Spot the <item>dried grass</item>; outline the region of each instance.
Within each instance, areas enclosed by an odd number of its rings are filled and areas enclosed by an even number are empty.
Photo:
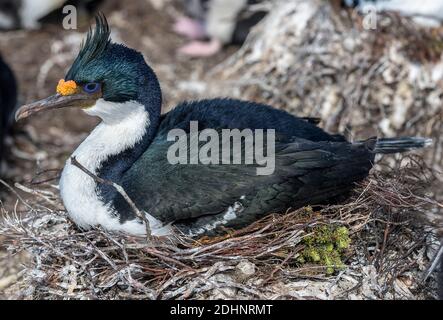
[[[423,298],[432,296],[434,277],[423,282],[424,273],[431,263],[428,253],[430,242],[436,244],[435,236],[425,218],[426,211],[437,209],[440,205],[425,195],[433,173],[413,158],[408,158],[406,166],[383,174],[374,173],[357,187],[348,200],[341,204],[312,210],[305,208],[278,215],[271,215],[242,230],[233,231],[224,237],[193,240],[178,234],[171,238],[158,238],[148,244],[144,239],[109,233],[99,229],[84,232],[76,228],[63,211],[49,208],[58,200],[56,195],[40,190],[31,191],[43,195],[38,203],[27,204],[32,208],[23,218],[17,213],[8,213],[0,226],[0,234],[9,252],[16,254],[26,251],[32,258],[21,273],[22,280],[9,290],[15,293],[15,298],[50,299],[69,298],[86,299],[134,299],[247,298],[393,298]],[[326,274],[324,266],[313,264],[300,264],[297,259],[304,246],[303,240],[314,227],[323,224],[348,227],[353,244],[346,254],[346,268],[332,276]],[[240,266],[246,264],[255,271],[247,276]],[[295,287],[302,282],[304,288]]]
[[[373,136],[422,136],[434,138],[434,148],[427,149],[424,154],[426,161],[438,171],[443,171],[442,133],[443,129],[443,62],[442,58],[443,44],[443,29],[428,29],[419,27],[408,19],[394,14],[379,15],[376,30],[365,30],[362,25],[362,16],[352,11],[337,11],[325,1],[313,0],[281,1],[254,31],[240,51],[212,70],[204,81],[206,86],[204,92],[216,96],[224,95],[267,103],[277,108],[281,108],[299,116],[318,117],[323,120],[321,125],[326,131],[344,133],[351,140],[358,140]]]

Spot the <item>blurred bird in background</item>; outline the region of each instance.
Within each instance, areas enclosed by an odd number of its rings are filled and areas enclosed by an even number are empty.
[[[206,57],[214,55],[221,50],[224,45],[231,44],[242,44],[245,40],[251,29],[265,17],[267,10],[263,3],[269,3],[269,1],[257,0],[183,0],[186,16],[180,17],[174,25],[174,31],[190,40],[188,44],[179,49],[179,53],[194,57]]]
[[[13,73],[9,66],[6,64],[0,54],[0,160],[4,160],[4,142],[5,138],[10,132],[11,127],[13,122],[13,116],[17,101],[17,87],[15,78]]]
[[[439,0],[423,0],[419,1],[415,0],[343,0],[343,4],[346,6],[355,7],[364,12],[368,10],[368,8],[373,7],[378,11],[390,11],[397,12],[404,16],[412,17],[415,22],[423,26],[430,27],[435,27],[440,25],[443,20],[443,1]]]
[[[72,5],[76,7],[78,15],[80,19],[89,20],[90,15],[95,11],[102,1],[103,0],[42,0],[38,1],[34,0],[0,0],[0,30],[29,29],[36,29],[40,28],[42,22],[60,22],[63,17],[61,8],[66,5]]]

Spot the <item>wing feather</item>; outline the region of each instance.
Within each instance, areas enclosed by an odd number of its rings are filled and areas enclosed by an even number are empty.
[[[158,136],[143,155],[124,175],[122,184],[136,203],[147,212],[165,223],[201,218],[222,213],[239,200],[247,209],[240,214],[236,221],[231,221],[229,226],[242,226],[255,220],[261,215],[278,210],[309,204],[315,204],[335,196],[352,187],[352,183],[366,176],[371,166],[372,155],[363,147],[355,147],[345,142],[312,142],[301,139],[296,139],[290,143],[276,143],[275,161],[276,171],[271,175],[259,177],[256,173],[257,165],[172,165],[167,160],[167,151],[173,142],[167,141],[165,136]]]

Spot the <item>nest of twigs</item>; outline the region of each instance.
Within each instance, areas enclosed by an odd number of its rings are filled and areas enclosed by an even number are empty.
[[[85,231],[77,229],[62,210],[50,208],[58,208],[59,199],[45,190],[27,190],[41,200],[37,203],[26,203],[30,211],[23,218],[16,212],[5,213],[6,218],[1,222],[0,231],[5,246],[12,256],[26,251],[30,258],[19,275],[20,281],[9,289],[9,296],[24,299],[59,299],[64,298],[87,299],[119,299],[262,298],[298,298],[345,299],[351,298],[394,299],[428,298],[434,296],[435,284],[433,276],[427,276],[437,241],[425,217],[427,212],[438,209],[438,204],[427,197],[426,191],[433,174],[413,158],[408,158],[404,167],[391,168],[386,174],[374,173],[357,187],[343,204],[316,208],[304,208],[283,214],[272,214],[244,229],[230,232],[222,238],[190,239],[178,234],[172,238],[143,239],[108,233],[100,229]],[[342,253],[343,265],[329,273],[325,265],[299,259],[307,246],[306,240],[318,226],[345,227],[349,232],[351,243]]]

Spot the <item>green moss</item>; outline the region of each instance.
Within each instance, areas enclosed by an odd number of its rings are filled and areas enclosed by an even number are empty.
[[[325,225],[315,227],[308,231],[312,234],[304,238],[303,243],[305,247],[299,258],[299,262],[302,263],[310,262],[325,266],[327,274],[331,274],[344,267],[342,260],[342,256],[344,252],[350,245],[349,230],[345,227],[336,227]]]
[[[300,216],[303,217],[312,217],[315,213],[312,207],[311,206],[307,206],[305,207],[301,210],[300,211]]]

